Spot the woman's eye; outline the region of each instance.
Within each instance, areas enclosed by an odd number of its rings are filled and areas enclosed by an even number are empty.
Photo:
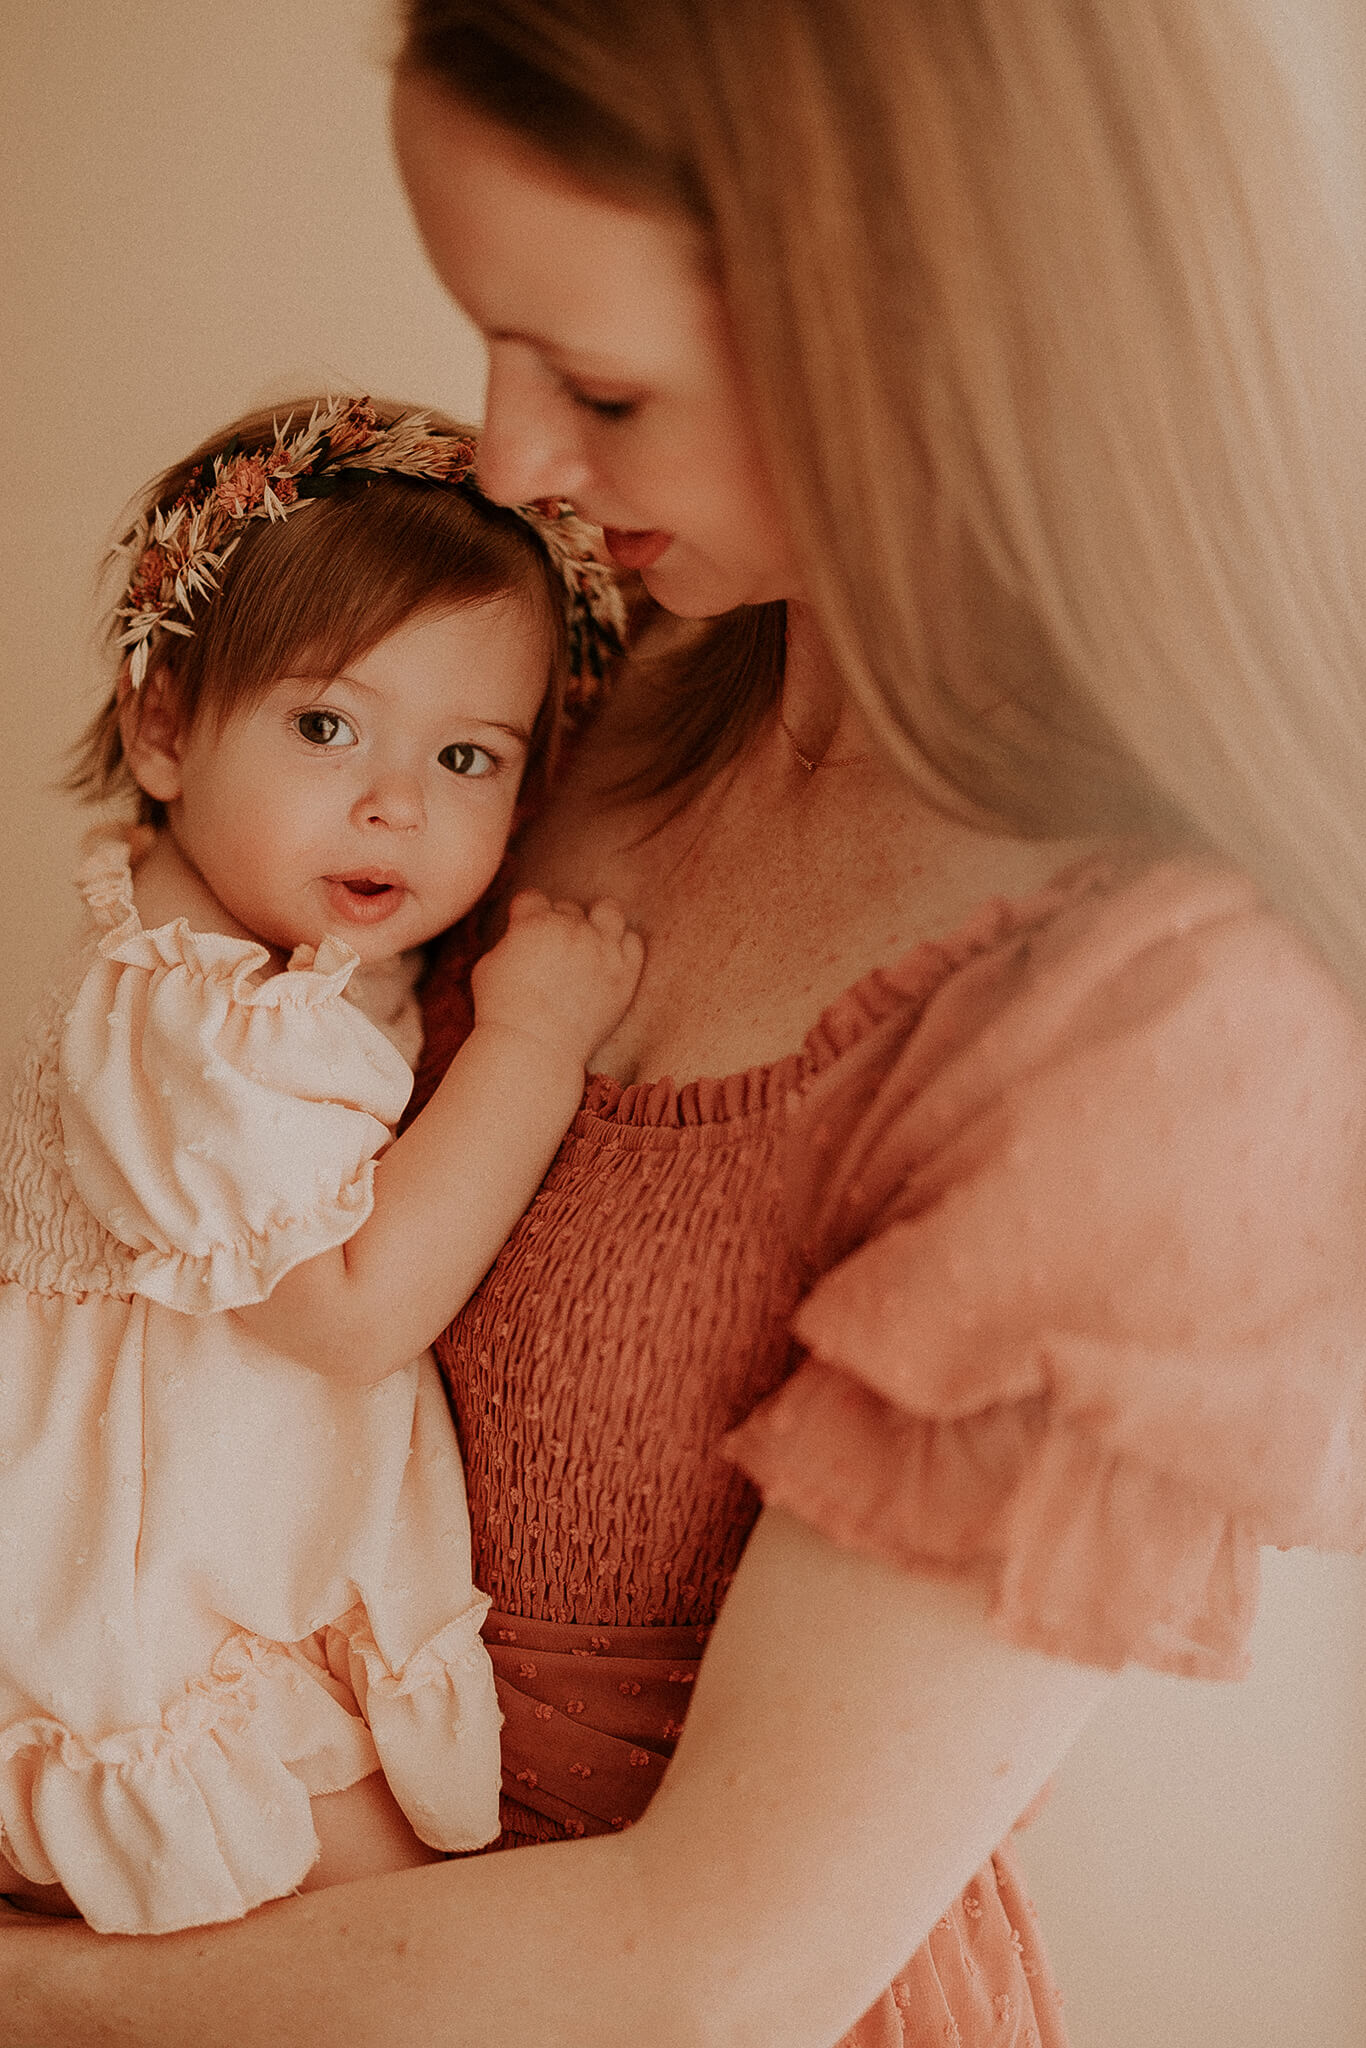
[[[316,747],[335,749],[356,744],[356,735],[348,720],[333,711],[321,709],[311,709],[295,714],[292,721],[294,728],[305,741]]]
[[[454,774],[465,777],[482,777],[492,772],[496,764],[492,756],[484,749],[472,743],[454,743],[442,749],[438,756],[439,764]]]
[[[589,393],[572,384],[566,383],[565,390],[572,403],[595,416],[607,421],[620,422],[628,419],[636,412],[639,401],[633,398],[608,398]]]

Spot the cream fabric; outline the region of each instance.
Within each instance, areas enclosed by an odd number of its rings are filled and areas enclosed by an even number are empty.
[[[308,1795],[344,1788],[381,1764],[419,1835],[438,1848],[473,1848],[497,1833],[498,1711],[479,1627],[488,1602],[473,1586],[462,1473],[440,1383],[427,1357],[365,1391],[338,1387],[248,1338],[230,1309],[264,1297],[288,1268],[349,1236],[371,1210],[373,1163],[409,1095],[411,1071],[387,1038],[345,997],[356,956],[332,940],[272,976],[262,947],[173,924],[144,932],[133,906],[128,838],[100,841],[78,876],[95,927],[36,1018],[18,1062],[0,1166],[0,1848],[33,1881],[61,1881],[92,1925],[107,1931],[159,1931],[234,1917],[298,1884],[317,1854]]]

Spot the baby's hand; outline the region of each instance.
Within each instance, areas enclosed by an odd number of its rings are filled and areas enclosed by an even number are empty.
[[[583,1065],[619,1023],[633,996],[644,961],[644,941],[628,927],[620,906],[609,900],[598,901],[585,913],[576,903],[552,902],[537,890],[523,890],[511,900],[507,931],[497,945],[476,964],[471,980],[477,1023],[510,1029],[542,1039],[555,1053],[567,1052]]]

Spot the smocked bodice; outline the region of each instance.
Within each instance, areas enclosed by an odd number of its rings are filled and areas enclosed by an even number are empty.
[[[484,1283],[437,1347],[459,1426],[474,1534],[476,1578],[499,1608],[544,1620],[620,1626],[705,1624],[713,1620],[758,1513],[758,1496],[718,1444],[783,1378],[791,1363],[788,1323],[804,1286],[783,1219],[779,1153],[785,1124],[807,1087],[884,1018],[939,983],[958,954],[926,946],[889,971],[875,971],[834,1003],[792,1056],[724,1079],[630,1085],[595,1075],[540,1191]],[[980,945],[998,929],[994,907],[970,942]]]

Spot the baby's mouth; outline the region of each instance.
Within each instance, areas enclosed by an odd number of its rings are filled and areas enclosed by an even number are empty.
[[[373,922],[384,918],[403,900],[406,893],[401,876],[380,870],[325,877],[326,885],[335,911],[345,920],[360,924]]]

